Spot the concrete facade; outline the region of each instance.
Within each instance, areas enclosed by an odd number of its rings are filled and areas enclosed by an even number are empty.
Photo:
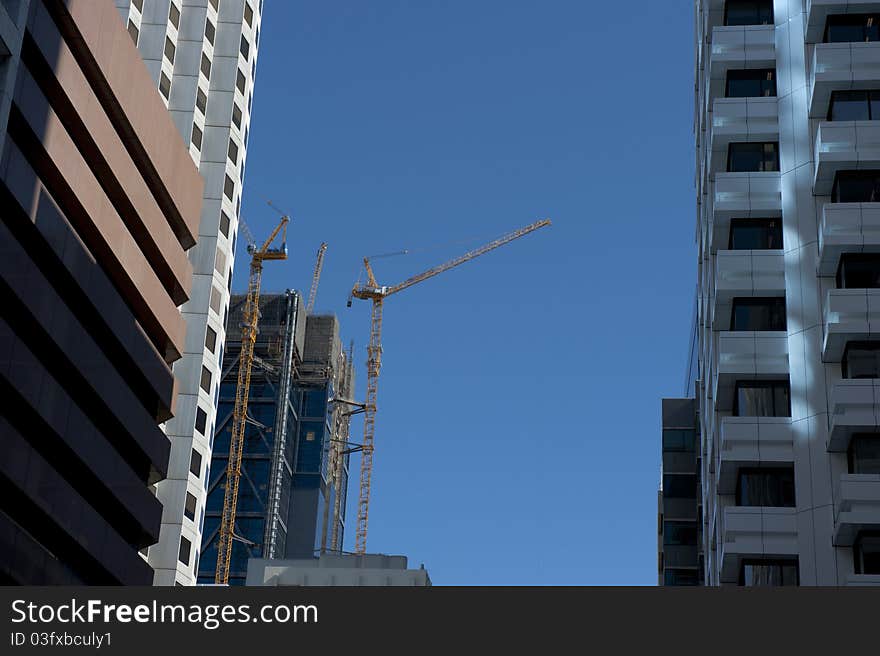
[[[318,558],[287,560],[272,560],[252,559],[248,565],[246,586],[304,586],[327,587],[356,587],[360,586],[383,587],[429,587],[432,583],[423,565],[420,569],[407,569],[407,558],[403,556],[392,556],[377,554],[355,555],[325,554]]]
[[[694,388],[700,416],[704,572],[706,585],[758,584],[847,585],[877,583],[876,531],[880,528],[880,488],[869,453],[878,444],[880,397],[873,388],[880,371],[853,373],[854,359],[846,369],[846,348],[877,338],[869,326],[876,285],[852,274],[846,283],[840,277],[848,253],[878,253],[880,241],[873,227],[880,197],[868,181],[851,193],[852,171],[880,171],[880,150],[873,146],[878,124],[868,116],[868,101],[847,116],[840,91],[880,90],[880,43],[870,29],[878,20],[857,16],[878,11],[877,3],[827,0],[782,0],[755,4],[744,14],[733,1],[699,0],[696,4],[696,87],[695,108],[698,270],[697,319],[700,370]],[[855,28],[826,30],[846,14]],[[784,299],[784,317],[778,317],[774,299]],[[764,486],[764,502],[756,503],[756,486]],[[857,265],[876,273],[877,261]]]
[[[169,441],[158,425],[182,410],[175,394],[183,382],[171,370],[186,350],[186,324],[177,308],[189,299],[193,271],[186,252],[195,245],[204,185],[110,0],[20,0],[0,2],[2,96],[0,100],[0,308],[0,387],[3,397],[0,419],[0,583],[34,585],[61,584],[147,585],[154,573],[138,552],[158,540],[162,507],[150,489],[168,474]]]
[[[182,308],[189,336],[181,359],[174,368],[181,383],[177,401],[179,413],[164,426],[172,444],[168,476],[158,487],[157,494],[164,507],[161,541],[149,550],[149,561],[156,571],[156,585],[195,584],[203,526],[189,518],[185,506],[190,494],[197,499],[196,519],[203,515],[217,406],[221,374],[222,350],[228,321],[232,271],[241,200],[263,0],[116,0],[116,5],[179,132],[204,180],[204,197],[198,231],[198,246],[189,253],[193,274],[191,298]],[[185,563],[179,558],[178,547],[182,536],[194,546],[192,557]],[[202,462],[201,474],[190,472],[194,457]],[[196,422],[207,427],[198,431]]]

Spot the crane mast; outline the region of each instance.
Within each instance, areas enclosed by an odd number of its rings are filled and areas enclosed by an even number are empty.
[[[384,299],[389,296],[478,257],[552,223],[549,219],[544,219],[509,233],[463,255],[413,276],[394,286],[380,286],[377,282],[368,257],[363,259],[367,278],[366,284],[355,284],[350,297],[372,301],[371,328],[367,365],[367,392],[364,411],[364,433],[361,462],[355,553],[366,554],[366,545],[371,487],[379,375],[381,367],[382,347],[381,339]]]
[[[317,251],[316,262],[307,304],[306,309],[306,314],[311,315],[313,310],[323,265],[324,256],[328,246],[326,242],[323,242]]]
[[[241,346],[228,461],[227,466],[223,508],[219,533],[215,584],[228,584],[233,539],[237,538],[234,532],[245,433],[247,422],[247,408],[252,368],[255,360],[254,349],[258,332],[260,287],[264,261],[284,260],[288,257],[285,239],[289,217],[284,215],[267,240],[259,247],[254,243],[249,244],[248,251],[251,255],[249,282],[241,326]],[[279,248],[272,248],[271,245],[280,233],[282,243]]]

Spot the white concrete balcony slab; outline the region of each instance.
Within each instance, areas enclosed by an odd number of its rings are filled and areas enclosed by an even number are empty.
[[[835,174],[840,170],[875,169],[880,168],[880,121],[837,121],[833,122],[823,121],[818,125],[814,155],[814,195],[831,195]]]
[[[736,382],[740,380],[774,380],[786,378],[789,374],[788,351],[788,339],[786,331],[726,331],[717,333],[717,367],[714,374],[713,387],[716,411],[731,411],[733,404],[733,391]]]
[[[833,452],[847,452],[853,434],[880,431],[880,379],[842,379],[833,384],[830,396],[830,426],[827,449]]]
[[[753,467],[761,465],[780,465],[794,462],[793,439],[790,417],[723,417],[721,421],[719,461],[718,465],[717,488],[718,494],[735,494],[737,473],[742,467]]]
[[[729,69],[775,68],[775,30],[773,25],[765,26],[720,26],[712,28],[712,35],[710,59],[710,74],[713,79],[725,79]]]
[[[819,232],[819,259],[818,272],[819,276],[832,276],[836,274],[841,254],[845,252],[849,253],[870,252],[875,253],[880,252],[880,203],[824,203]]]
[[[833,14],[859,14],[880,12],[880,2],[873,0],[807,0],[806,6],[807,10],[806,41],[810,43],[822,43],[827,16]]]
[[[781,217],[782,211],[781,181],[779,172],[716,172],[711,183],[713,231],[716,239],[725,239],[729,232],[730,218],[758,218]]]
[[[712,151],[722,151],[726,154],[730,142],[758,142],[777,141],[779,132],[777,97],[757,97],[755,98],[719,98],[714,101],[711,115],[712,123],[710,137]]]
[[[864,89],[880,88],[880,42],[860,43],[820,43],[815,46],[811,70],[809,108],[810,118],[825,119],[828,112],[831,92],[837,90]]]
[[[834,544],[838,546],[852,546],[859,532],[863,530],[880,530],[880,474],[842,474],[840,479],[835,500],[835,521]]]
[[[730,506],[725,508],[722,514],[721,540],[720,551],[722,583],[737,583],[742,559],[758,557],[790,557],[798,555],[796,508],[782,508]]]
[[[840,362],[847,341],[880,339],[880,289],[829,289],[824,308],[824,325],[823,362]]]
[[[784,296],[785,286],[784,256],[782,250],[720,250],[716,253],[715,290],[713,312],[713,330],[728,330],[730,323],[732,300],[737,297],[770,296]]]

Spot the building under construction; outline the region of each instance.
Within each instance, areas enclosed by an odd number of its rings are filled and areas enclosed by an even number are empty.
[[[330,315],[308,316],[300,293],[290,290],[280,294],[265,294],[260,297],[259,331],[255,346],[251,379],[229,579],[229,585],[245,584],[248,558],[281,559],[310,558],[323,552],[341,552],[345,521],[345,496],[348,480],[348,453],[345,445],[352,406],[341,401],[351,398],[354,382],[350,356],[341,347],[337,317]],[[245,295],[232,296],[218,406],[199,569],[199,583],[213,583],[217,558],[217,539],[222,513],[241,345],[241,327]]]

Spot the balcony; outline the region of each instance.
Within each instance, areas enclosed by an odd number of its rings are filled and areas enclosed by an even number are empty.
[[[732,300],[737,297],[766,296],[784,296],[785,290],[784,257],[782,250],[719,250],[716,255],[715,290],[715,304],[713,308],[713,330],[725,330],[729,327]]]
[[[851,253],[868,252],[880,252],[880,203],[826,203],[823,207],[819,233],[819,251],[820,257],[818,271],[819,276],[832,276],[836,274],[841,254],[845,252]]]
[[[721,26],[713,27],[710,58],[710,74],[712,79],[725,79],[729,69],[775,68],[775,28],[771,25],[765,26]]]
[[[835,523],[834,542],[835,546],[851,546],[860,530],[880,530],[880,474],[842,474],[838,486],[835,505]]]
[[[757,98],[719,98],[714,101],[712,110],[711,147],[711,151],[722,151],[726,154],[728,146],[731,142],[766,142],[779,140],[777,97],[759,97]]]
[[[762,557],[793,557],[798,555],[796,508],[773,508],[728,506],[724,508],[720,533],[721,583],[737,583],[741,564],[743,558]]]
[[[840,362],[847,341],[880,339],[880,289],[830,289],[827,294],[824,310],[824,325],[823,362]]]
[[[716,172],[712,181],[713,219],[713,233],[718,236],[728,234],[730,218],[749,218],[780,217],[782,207],[780,174],[776,172]]]
[[[835,90],[868,89],[880,87],[880,42],[857,43],[822,43],[815,46],[810,84],[810,118],[823,119],[827,116],[831,92]]]
[[[814,195],[830,195],[836,173],[841,170],[873,169],[880,168],[880,121],[852,121],[830,122],[824,121],[819,124],[816,139],[814,157]]]
[[[781,379],[788,376],[788,338],[786,331],[725,331],[717,333],[717,367],[715,375],[713,397],[718,411],[731,411],[733,404],[733,390],[737,380]]]
[[[880,427],[880,379],[841,379],[832,386],[830,398],[830,428],[827,449],[833,452],[847,452],[853,434],[863,432],[874,432]]]
[[[794,463],[794,458],[791,419],[787,417],[722,417],[721,422],[719,463],[718,467],[717,488],[718,494],[735,494],[737,473],[739,468]]]
[[[807,11],[806,42],[819,44],[823,39],[827,16],[831,14],[859,14],[880,12],[880,2],[867,0],[807,0]]]

